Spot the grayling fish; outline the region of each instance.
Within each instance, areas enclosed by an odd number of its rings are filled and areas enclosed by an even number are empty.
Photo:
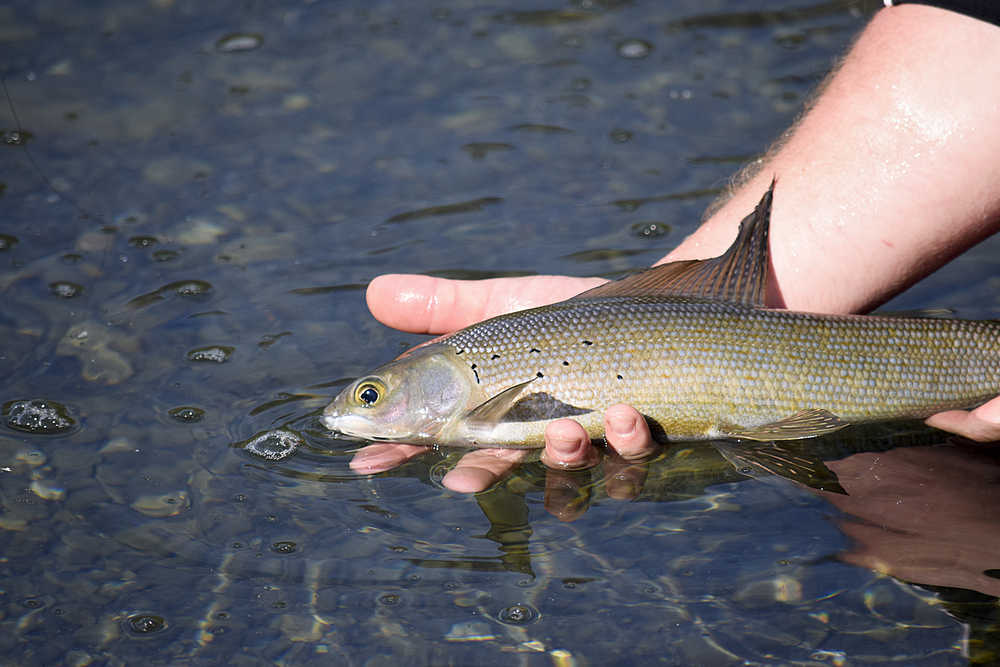
[[[323,411],[322,423],[339,434],[365,440],[470,447],[540,448],[546,423],[561,416],[577,419],[594,438],[603,436],[603,410],[619,401],[633,405],[646,417],[658,438],[672,440],[739,438],[762,441],[799,439],[831,432],[849,424],[903,418],[921,418],[945,409],[973,407],[1000,393],[1000,322],[926,318],[812,314],[765,307],[763,299],[768,262],[768,227],[774,184],[742,224],[737,238],[726,253],[714,259],[668,263],[593,289],[563,302],[504,315],[480,322],[409,352],[352,383]]]

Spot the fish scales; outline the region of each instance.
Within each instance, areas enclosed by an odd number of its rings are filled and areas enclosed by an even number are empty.
[[[753,308],[727,302],[671,297],[608,297],[567,302],[493,318],[451,335],[438,344],[451,346],[466,363],[487,397],[535,377],[527,391],[546,394],[569,406],[600,411],[616,402],[627,402],[660,424],[668,438],[715,437],[720,426],[750,427],[769,423],[796,412],[820,406],[851,422],[926,416],[944,409],[969,406],[995,396],[1000,386],[1000,325],[991,321],[820,315],[781,310]]]

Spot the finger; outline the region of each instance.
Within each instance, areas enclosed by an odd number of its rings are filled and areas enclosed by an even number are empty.
[[[646,457],[658,450],[658,444],[653,438],[647,423],[640,413],[630,406],[623,404],[617,404],[607,409],[605,413],[604,420],[606,438],[609,446],[623,458],[627,460],[634,460]]]
[[[352,470],[361,474],[373,474],[392,469],[413,458],[427,451],[427,447],[401,444],[397,443],[380,443],[366,446],[357,451],[349,464]]]
[[[591,498],[591,478],[589,473],[578,471],[549,470],[546,475],[545,494],[544,506],[548,512],[560,520],[565,522],[574,521],[585,513],[589,507]]]
[[[388,326],[408,332],[437,334],[450,332],[496,315],[563,300],[604,282],[598,278],[576,278],[561,276],[537,276],[469,281],[444,279],[420,275],[388,274],[375,277],[369,285],[366,294],[368,306],[374,317]]]
[[[603,466],[605,474],[605,491],[610,498],[627,501],[635,499],[642,490],[648,473],[648,463],[631,462],[619,456],[612,454],[604,462]]]
[[[953,410],[936,414],[925,420],[928,425],[981,442],[990,442],[1000,440],[1000,396],[971,411]]]
[[[529,453],[527,450],[505,449],[479,449],[463,456],[455,467],[444,476],[441,483],[448,489],[463,493],[476,493],[488,489],[508,474],[514,466],[523,461]]]
[[[548,424],[545,430],[545,449],[540,460],[551,468],[570,470],[590,467],[597,464],[600,457],[589,436],[580,424],[570,419],[558,419]]]

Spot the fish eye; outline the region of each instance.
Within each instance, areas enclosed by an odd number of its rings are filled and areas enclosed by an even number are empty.
[[[367,380],[358,384],[355,390],[354,395],[355,401],[365,407],[370,407],[376,404],[381,398],[384,392],[385,388],[383,384],[375,380]]]

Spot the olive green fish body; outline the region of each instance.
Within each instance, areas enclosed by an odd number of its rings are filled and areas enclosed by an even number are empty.
[[[822,407],[850,423],[908,417],[924,417],[941,410],[978,404],[1000,392],[1000,324],[989,321],[820,315],[748,307],[734,303],[675,297],[609,297],[572,301],[498,317],[467,328],[437,343],[441,353],[459,358],[483,396],[493,396],[514,385],[530,380],[506,422],[520,427],[522,438],[538,445],[546,420],[567,416],[580,420],[594,437],[601,435],[603,410],[619,401],[635,406],[669,439],[704,439],[770,423],[804,410]]]
[[[366,440],[479,447],[542,447],[544,428],[553,418],[570,417],[579,421],[594,438],[603,434],[603,411],[618,402],[633,405],[650,421],[656,435],[668,439],[740,438],[760,441],[797,439],[829,433],[851,423],[926,416],[945,409],[972,407],[1000,393],[1000,322],[810,314],[764,307],[772,185],[753,213],[744,220],[734,244],[719,258],[668,263],[596,288],[557,304],[495,317],[411,351],[352,383],[323,411],[322,423],[335,432]]]

